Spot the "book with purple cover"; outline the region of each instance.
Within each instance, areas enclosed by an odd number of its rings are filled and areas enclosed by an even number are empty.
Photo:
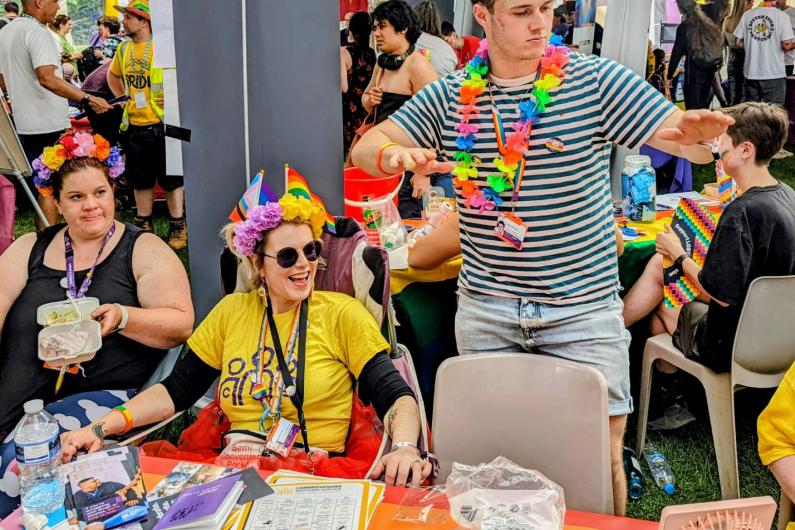
[[[244,487],[239,474],[218,479],[212,482],[191,487],[184,490],[155,527],[154,530],[161,530],[183,528],[218,528],[226,519],[234,506]]]

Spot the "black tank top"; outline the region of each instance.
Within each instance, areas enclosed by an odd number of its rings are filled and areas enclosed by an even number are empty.
[[[28,281],[6,317],[0,339],[0,433],[10,431],[23,413],[23,403],[31,399],[43,399],[46,403],[56,400],[54,392],[58,371],[43,368],[43,362],[38,359],[37,336],[41,327],[36,322],[36,310],[42,304],[65,300],[66,294],[60,283],[66,273],[43,265],[45,251],[63,225],[46,228],[33,245],[28,264]],[[82,363],[86,376],[66,374],[58,398],[81,392],[100,390],[126,390],[139,388],[153,372],[166,351],[145,346],[115,332],[103,338],[103,344],[93,360]],[[116,245],[102,262],[98,264],[86,296],[98,298],[101,303],[118,303],[125,306],[140,307],[132,265],[133,248],[137,239],[144,231],[126,224],[125,229]],[[88,270],[76,271],[76,284],[80,286]]]
[[[379,124],[400,108],[407,101],[413,96],[388,92],[383,92],[381,103],[376,107],[374,123]]]

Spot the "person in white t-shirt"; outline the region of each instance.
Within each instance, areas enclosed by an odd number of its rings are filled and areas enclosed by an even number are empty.
[[[67,98],[89,104],[98,114],[113,108],[104,99],[91,96],[63,80],[61,53],[46,24],[53,22],[58,10],[58,0],[23,0],[24,13],[0,32],[0,87],[9,97],[16,129],[29,161],[39,156],[46,146],[54,145],[70,124]],[[54,224],[57,220],[57,208],[50,197],[39,196],[38,201],[49,223]],[[31,180],[28,187],[35,190]]]
[[[441,38],[441,18],[435,4],[431,1],[427,0],[417,4],[414,8],[422,33],[417,41],[416,46],[425,51],[431,63],[439,78],[445,77],[457,69],[458,58],[452,47]]]
[[[745,100],[774,103],[784,106],[786,97],[786,78],[785,53],[795,49],[795,37],[789,16],[777,7],[778,0],[764,2],[762,6],[747,11],[742,17],[734,32],[738,46],[745,48],[746,52],[744,70],[746,81],[746,89]]]
[[[795,8],[788,5],[787,0],[778,0],[778,6],[783,12],[789,16],[791,26],[795,33]],[[786,75],[789,76],[793,75],[793,70],[795,67],[795,51],[790,51],[786,53],[785,61],[786,69]]]

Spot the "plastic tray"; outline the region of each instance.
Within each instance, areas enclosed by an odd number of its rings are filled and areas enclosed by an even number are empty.
[[[80,321],[81,320],[91,320],[91,313],[99,307],[99,299],[91,297],[86,297],[73,301],[67,300],[45,304],[41,306],[37,309],[37,324],[44,326],[49,326]],[[76,304],[80,312],[79,316],[75,314],[75,306]]]
[[[75,360],[90,353],[92,357],[102,346],[101,327],[97,321],[91,320],[85,320],[76,323],[58,324],[46,327],[39,331],[37,346],[39,359],[50,363],[62,361],[81,362],[86,359]],[[42,340],[50,337],[56,333],[65,331],[83,331],[88,333],[88,339],[84,349],[69,356],[49,357],[45,356],[41,346]]]

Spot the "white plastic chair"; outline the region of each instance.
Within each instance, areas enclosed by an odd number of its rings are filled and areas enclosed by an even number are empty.
[[[758,277],[751,283],[742,311],[735,336],[730,372],[718,374],[698,362],[688,359],[672,343],[671,336],[664,334],[649,338],[644,349],[636,451],[640,455],[645,442],[651,386],[651,380],[655,360],[661,359],[696,377],[704,387],[706,395],[723,499],[739,498],[739,483],[734,412],[734,391],[743,388],[776,388],[795,359],[795,326],[792,319],[792,305],[795,298],[795,276]]]
[[[595,369],[555,358],[523,353],[463,355],[445,360],[437,371],[433,414],[432,445],[441,466],[439,481],[445,480],[454,462],[473,465],[491,461],[500,454],[526,468],[538,470],[564,488],[567,508],[597,513],[613,514],[607,385],[602,375]]]
[[[767,496],[753,498],[671,506],[665,507],[662,511],[659,530],[770,530],[776,511],[776,503],[773,498]]]

